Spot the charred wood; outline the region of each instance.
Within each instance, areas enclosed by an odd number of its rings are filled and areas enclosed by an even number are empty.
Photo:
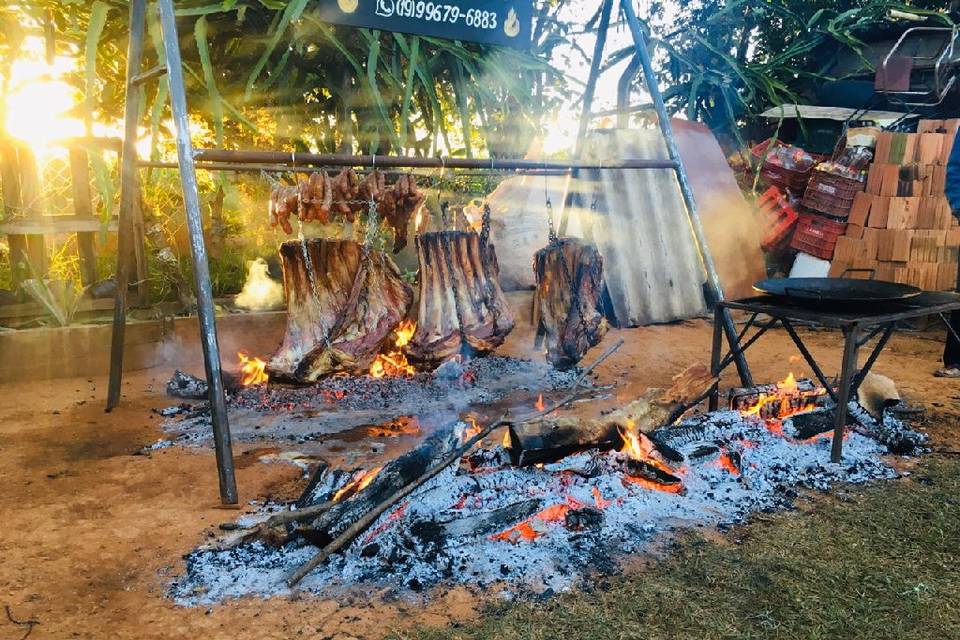
[[[577,451],[593,448],[606,449],[617,448],[623,445],[622,432],[633,431],[647,434],[668,423],[679,407],[684,407],[690,401],[700,397],[713,386],[715,379],[704,367],[697,365],[689,368],[673,378],[673,385],[668,389],[650,389],[636,400],[598,419],[589,420],[572,417],[548,419],[511,426],[509,451],[514,464],[522,466],[543,462],[553,462]],[[668,444],[654,442],[655,446],[668,460],[679,461],[684,458]]]
[[[349,498],[335,504],[307,525],[301,532],[312,543],[322,547],[337,537],[367,513],[371,511],[409,483],[420,477],[457,447],[458,442],[452,432],[446,431],[430,437],[419,446],[395,459],[386,465],[378,472],[369,485]]]

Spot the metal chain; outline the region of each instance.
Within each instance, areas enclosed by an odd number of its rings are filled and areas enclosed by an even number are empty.
[[[310,255],[305,236],[303,232],[303,224],[299,215],[298,218],[298,235],[313,299],[319,312],[325,308],[320,299],[319,290],[316,279],[312,260]],[[328,350],[332,350],[332,345],[330,341],[329,329],[324,322],[322,315],[319,315],[317,320],[322,332],[322,338],[325,346]],[[298,210],[300,210],[302,204],[300,191],[298,187]]]
[[[480,241],[482,246],[486,246],[488,243],[490,230],[491,214],[491,209],[488,203],[485,202],[483,207],[482,222],[480,236]]]
[[[545,204],[548,222],[548,243],[558,251],[562,270],[570,288],[572,296],[572,307],[578,315],[581,330],[589,341],[593,341],[594,337],[587,323],[580,295],[580,282],[574,280],[565,252],[564,244],[555,232],[552,201],[549,196],[545,177]]]

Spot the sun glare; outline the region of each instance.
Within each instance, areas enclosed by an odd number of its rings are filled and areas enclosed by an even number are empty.
[[[6,114],[4,128],[10,136],[30,144],[38,153],[58,140],[85,134],[82,121],[68,113],[77,103],[76,91],[62,79],[65,73],[73,69],[76,63],[72,58],[57,55],[52,65],[47,65],[43,55],[43,41],[39,38],[32,37],[26,39],[21,57],[11,66],[9,83],[10,91],[6,97]]]

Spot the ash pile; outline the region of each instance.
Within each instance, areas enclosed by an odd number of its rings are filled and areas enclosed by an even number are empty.
[[[232,435],[238,442],[256,442],[279,438],[301,443],[357,427],[388,422],[402,417],[416,416],[425,424],[435,423],[434,417],[455,415],[469,407],[493,403],[511,394],[536,394],[565,390],[577,379],[577,370],[560,371],[547,364],[524,359],[492,355],[463,362],[451,358],[433,371],[422,371],[400,376],[343,375],[328,377],[309,386],[295,387],[263,382],[243,387],[238,378],[226,384]],[[193,405],[179,404],[159,411],[165,419],[164,428],[176,442],[205,445],[212,443],[209,403],[202,401]],[[206,383],[178,370],[168,385],[168,392],[176,396],[181,389],[206,397]]]
[[[650,550],[657,538],[683,527],[730,526],[756,512],[788,508],[801,490],[827,491],[836,483],[860,483],[899,476],[886,460],[892,450],[919,452],[925,438],[887,415],[879,422],[854,406],[858,423],[844,430],[843,462],[830,463],[833,417],[831,408],[785,402],[793,414],[771,416],[768,397],[755,406],[696,415],[665,427],[675,408],[662,399],[675,396],[669,391],[657,397],[647,396],[603,418],[573,426],[574,418],[553,417],[488,433],[480,445],[459,456],[478,428],[462,421],[436,432],[419,446],[382,467],[345,472],[328,470],[314,477],[298,503],[290,509],[276,506],[238,524],[240,530],[211,546],[199,548],[186,557],[186,572],[173,583],[170,594],[181,604],[200,605],[248,595],[272,596],[299,589],[334,598],[365,588],[392,588],[399,594],[456,584],[499,589],[519,595],[550,593],[571,588],[590,573],[615,571],[626,556]],[[452,455],[458,460],[392,504],[386,500]],[[356,526],[366,514],[383,504],[390,504],[369,526]],[[320,562],[309,563],[324,548]]]

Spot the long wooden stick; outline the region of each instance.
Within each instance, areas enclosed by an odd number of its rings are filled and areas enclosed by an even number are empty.
[[[609,348],[581,373],[572,386],[570,392],[560,400],[542,410],[516,420],[509,419],[505,416],[484,428],[432,468],[418,478],[402,488],[359,519],[291,575],[287,582],[289,587],[295,586],[306,576],[335,553],[347,545],[371,525],[386,511],[409,495],[419,487],[458,460],[476,444],[497,428],[511,424],[520,424],[541,418],[558,409],[577,397],[577,390],[588,374],[623,345],[624,341],[621,339]]]

